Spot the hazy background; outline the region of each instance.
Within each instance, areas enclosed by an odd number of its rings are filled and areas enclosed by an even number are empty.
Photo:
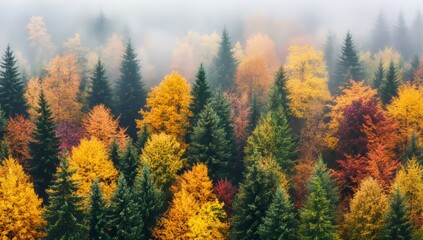
[[[400,11],[404,14],[407,25],[410,25],[417,12],[423,5],[422,1],[414,0],[389,1],[377,0],[354,0],[349,1],[335,0],[318,1],[306,0],[285,1],[281,0],[263,0],[259,1],[245,0],[224,1],[176,0],[149,1],[129,0],[125,1],[107,0],[44,0],[12,1],[0,0],[0,48],[2,52],[8,42],[19,56],[20,64],[29,72],[34,71],[28,34],[26,26],[32,16],[43,16],[49,34],[58,54],[62,53],[63,43],[69,38],[79,32],[82,45],[95,52],[113,33],[121,35],[125,40],[131,39],[141,59],[141,71],[145,81],[150,85],[158,82],[166,73],[180,65],[174,63],[176,58],[183,62],[183,56],[176,54],[173,50],[182,43],[188,32],[197,33],[201,37],[215,33],[219,35],[226,25],[234,44],[239,41],[243,47],[249,37],[257,33],[268,34],[275,43],[277,57],[283,62],[287,46],[293,43],[308,43],[321,48],[329,31],[335,33],[340,44],[346,32],[350,30],[358,46],[365,51],[370,34],[378,14],[383,11],[391,28],[395,25]],[[102,13],[106,25],[104,39],[100,39],[96,31],[98,20]]]

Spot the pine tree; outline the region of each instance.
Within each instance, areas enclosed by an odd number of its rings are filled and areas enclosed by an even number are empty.
[[[384,82],[384,75],[385,75],[384,71],[383,64],[382,60],[380,60],[377,71],[375,73],[372,85],[372,88],[378,91],[379,96],[380,95],[381,89],[381,87]]]
[[[288,97],[287,99],[288,91],[286,85],[287,79],[286,74],[283,68],[283,66],[281,66],[276,73],[274,83],[270,93],[269,106],[269,111],[275,111],[277,110],[279,106],[282,106],[287,112],[288,110]]]
[[[376,20],[372,33],[371,51],[374,53],[384,49],[385,47],[390,45],[390,37],[389,28],[384,14],[381,10]]]
[[[392,193],[389,205],[389,210],[385,218],[384,235],[383,239],[388,240],[396,240],[402,239],[400,240],[412,239],[413,231],[412,221],[410,216],[408,207],[407,206],[405,197],[401,193],[397,188]]]
[[[407,28],[405,21],[404,16],[402,12],[400,12],[396,25],[394,29],[393,38],[393,43],[394,47],[398,50],[405,59],[409,59],[412,55],[412,49],[411,42],[409,36],[409,31]]]
[[[406,148],[403,154],[402,158],[402,162],[405,164],[407,163],[409,159],[415,158],[420,165],[423,165],[423,148],[421,145],[420,140],[417,134],[413,131],[411,134],[411,139],[407,141]]]
[[[140,119],[139,110],[144,106],[146,97],[146,93],[144,89],[144,84],[141,80],[139,61],[137,60],[137,56],[133,47],[130,41],[129,41],[126,47],[125,53],[122,60],[120,68],[121,76],[117,83],[117,88],[116,92],[117,96],[117,113],[121,116],[120,121],[122,126],[128,127],[127,133],[133,138],[137,137],[136,136],[136,128],[135,119]]]
[[[145,239],[152,239],[152,234],[153,228],[164,209],[164,194],[155,185],[151,175],[150,171],[147,166],[144,166],[141,171],[140,175],[138,175],[135,181],[134,190],[134,198],[139,207],[138,211],[140,215],[141,219],[143,219],[142,231],[144,234]]]
[[[336,50],[337,52],[336,45],[336,35],[331,32],[329,32],[326,38],[326,41],[324,47],[324,52],[326,64],[328,72],[328,78],[329,76],[328,82],[328,86],[331,92],[333,92],[337,90],[333,85],[335,80],[336,66]]]
[[[102,194],[98,179],[93,181],[91,190],[90,207],[88,215],[89,223],[89,240],[104,240],[111,239],[105,231],[107,222],[106,217],[106,211],[105,206],[106,204]]]
[[[231,158],[231,150],[230,145],[227,139],[225,130],[220,123],[220,119],[213,109],[210,104],[207,104],[204,110],[199,114],[199,118],[192,134],[191,143],[188,149],[188,158],[190,165],[194,165],[196,163],[204,163],[208,166],[210,177],[216,181],[220,178],[226,178],[230,176],[230,170],[232,165]]]
[[[306,199],[306,203],[300,211],[300,220],[299,233],[301,239],[336,239],[336,229],[334,215],[334,205],[330,195],[333,187],[333,185],[327,183],[328,180],[320,174],[326,172],[328,175],[328,171],[320,159],[313,171],[313,174],[308,183],[309,194]]]
[[[97,105],[102,104],[106,107],[110,109],[112,108],[112,92],[108,81],[106,75],[105,71],[104,66],[99,58],[97,62],[93,71],[91,79],[91,88],[88,93],[87,99],[89,107],[92,108]]]
[[[219,48],[217,55],[213,61],[212,74],[210,79],[210,83],[211,87],[215,89],[220,87],[225,91],[234,88],[234,83],[237,65],[237,62],[232,52],[232,44],[229,35],[225,27],[223,31],[221,40]]]
[[[29,143],[29,150],[31,158],[29,161],[30,165],[30,171],[34,184],[34,189],[39,196],[43,198],[45,205],[47,202],[47,197],[46,190],[51,183],[52,179],[58,165],[59,165],[60,139],[55,135],[56,128],[50,108],[44,96],[43,91],[41,91],[38,103],[38,108],[36,109],[38,114],[35,124],[36,128],[32,134],[33,141]]]
[[[121,175],[118,181],[118,185],[112,198],[111,203],[108,209],[107,224],[108,232],[112,239],[117,240],[123,239],[128,240],[144,239],[145,237],[142,227],[144,223],[138,211],[139,207],[137,203],[135,202],[133,193],[126,183],[125,179],[123,175]]]
[[[352,36],[349,31],[344,39],[344,43],[341,50],[341,54],[337,63],[337,72],[334,84],[333,85],[334,92],[336,93],[340,90],[337,88],[344,86],[348,84],[349,80],[355,80],[357,81],[362,80],[363,76],[362,69],[360,65],[359,58],[357,51],[352,38]]]
[[[124,177],[126,182],[129,187],[132,187],[135,181],[136,176],[138,171],[139,161],[137,151],[131,142],[128,142],[127,145],[125,152],[122,155],[122,157],[120,161],[120,170]]]
[[[27,115],[27,107],[26,102],[24,96],[24,85],[21,78],[19,77],[18,66],[16,66],[16,62],[14,54],[9,45],[8,45],[5,52],[0,65],[0,105],[2,109],[7,117],[13,117],[16,115]]]
[[[266,216],[264,217],[263,222],[259,227],[258,232],[260,236],[260,239],[267,240],[279,239],[294,240],[298,239],[297,232],[297,227],[298,223],[295,216],[293,203],[292,205],[287,194],[280,186],[276,191],[271,204],[266,212]]]
[[[82,197],[76,195],[76,191],[78,190],[78,184],[72,178],[75,171],[69,169],[69,164],[65,155],[61,160],[59,170],[55,175],[54,181],[49,192],[49,203],[45,215],[45,219],[49,222],[45,230],[47,235],[44,239],[48,240],[63,239],[73,239],[77,240],[82,239],[86,239],[86,229],[84,221],[84,214],[82,210]]]
[[[202,112],[207,104],[209,100],[211,97],[211,92],[208,84],[206,78],[206,73],[202,63],[198,70],[196,77],[196,79],[192,88],[192,101],[190,105],[190,111],[192,112],[192,116],[190,118],[190,128],[188,132],[189,133],[191,133],[198,120],[200,112]],[[188,137],[187,140],[190,141],[190,137]]]
[[[382,85],[381,90],[381,99],[383,104],[389,104],[392,100],[393,97],[397,97],[398,96],[399,82],[397,74],[397,70],[392,60],[391,61],[389,67],[386,74],[386,80],[384,84]]]
[[[277,187],[278,183],[276,176],[269,172],[261,170],[257,164],[258,163],[253,163],[247,170],[244,181],[240,185],[239,189],[234,202],[234,213],[231,224],[232,229],[231,234],[231,239],[259,239],[259,235],[258,228],[263,222],[266,212],[270,205]],[[258,158],[258,154],[254,157]]]

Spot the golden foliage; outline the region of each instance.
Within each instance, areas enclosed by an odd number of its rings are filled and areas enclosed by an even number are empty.
[[[266,96],[272,84],[273,79],[270,67],[264,57],[259,55],[247,55],[243,60],[238,66],[237,70],[235,83],[237,87],[237,91],[241,93],[247,93],[250,97],[253,93],[257,96]]]
[[[287,64],[284,66],[288,77],[287,88],[289,93],[288,96],[290,109],[294,116],[301,118],[306,118],[306,117],[310,111],[310,106],[314,103],[319,102],[323,103],[330,99],[330,95],[327,84],[327,72],[323,52],[316,50],[312,47],[307,45],[305,46],[297,46],[295,45],[290,47],[288,51]]]
[[[264,34],[259,33],[247,39],[246,50],[246,55],[249,56],[260,56],[264,58],[266,62],[270,69],[275,70],[276,67],[279,66],[279,63],[276,56],[275,51],[275,45],[273,41],[268,35],[264,35]]]
[[[189,109],[192,99],[190,92],[190,87],[185,79],[178,72],[172,72],[171,74],[167,75],[159,85],[160,86],[153,87],[147,98],[146,111],[141,108],[140,112],[143,116],[143,120],[136,120],[138,129],[142,129],[145,123],[153,134],[162,132],[175,136],[181,143],[186,133],[186,130],[189,125],[189,118],[192,114]]]
[[[72,55],[66,55],[64,56],[57,56],[52,60],[50,64],[46,69],[48,73],[42,83],[42,88],[53,113],[53,116],[56,121],[63,120],[68,120],[78,122],[81,118],[81,112],[82,104],[78,102],[78,97],[80,82],[80,76],[81,70],[77,63],[76,57]]]
[[[40,239],[44,234],[38,229],[47,223],[43,218],[42,199],[38,198],[33,188],[33,184],[29,181],[29,177],[25,174],[22,167],[14,159],[10,158],[4,160],[0,166],[0,239]]]
[[[29,106],[28,112],[31,119],[35,119],[37,115],[36,109],[40,106],[38,106],[39,95],[40,97],[40,92],[42,88],[41,83],[39,77],[33,77],[29,79],[24,95],[26,101]]]
[[[173,181],[177,174],[177,172],[183,168],[185,164],[185,159],[182,158],[185,150],[177,140],[174,136],[163,133],[158,134],[153,134],[149,139],[145,145],[140,158],[142,163],[147,165],[152,171],[153,176],[155,180],[160,186],[165,187],[169,185]]]
[[[125,149],[126,143],[129,139],[125,133],[125,129],[119,128],[119,119],[114,119],[110,109],[101,104],[94,107],[83,120],[82,124],[85,130],[85,137],[89,139],[90,138],[94,137],[101,141],[105,146],[109,146],[116,139],[117,143],[118,143],[121,150]]]
[[[174,197],[168,210],[165,214],[159,221],[158,227],[154,230],[154,236],[158,239],[226,239],[225,234],[228,229],[228,224],[224,221],[226,215],[223,209],[223,203],[219,203],[216,197],[212,191],[212,182],[208,176],[208,170],[206,165],[202,164],[198,164],[193,167],[191,171],[185,172],[182,176],[178,177],[176,184],[172,188],[172,192],[174,193]]]
[[[116,183],[118,176],[118,172],[114,167],[113,163],[109,158],[106,146],[99,140],[92,138],[90,140],[82,139],[78,147],[73,147],[69,162],[70,168],[76,171],[72,178],[79,183],[79,188],[77,192],[79,196],[85,197],[84,201],[87,205],[91,190],[91,186],[94,180],[98,178],[101,187],[106,199],[109,199],[116,187]]]

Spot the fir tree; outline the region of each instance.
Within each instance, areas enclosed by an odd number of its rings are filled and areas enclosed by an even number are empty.
[[[259,168],[257,164],[258,160],[248,167],[244,180],[240,185],[239,189],[234,202],[234,213],[231,224],[232,229],[231,234],[231,239],[259,239],[259,227],[263,222],[264,218],[273,198],[276,189],[278,184],[277,177],[270,172],[265,171]],[[254,157],[258,158],[258,154]]]
[[[71,178],[75,171],[69,169],[69,164],[65,155],[60,162],[59,170],[55,175],[55,179],[49,191],[49,200],[50,204],[48,206],[45,215],[45,219],[49,222],[45,230],[47,235],[44,239],[50,239],[54,240],[59,239],[76,239],[74,240],[86,239],[86,229],[84,221],[84,214],[82,210],[82,197],[76,195],[76,191],[78,190],[78,184]]]
[[[297,227],[298,223],[294,211],[294,206],[290,201],[288,197],[286,192],[279,186],[267,211],[262,223],[259,227],[258,232],[260,236],[260,239],[267,240],[279,239],[290,240],[294,240],[298,239],[297,232]]]
[[[276,111],[276,108],[277,110],[279,106],[282,106],[287,112],[288,110],[288,97],[287,99],[288,92],[286,86],[287,78],[284,71],[283,66],[281,66],[276,73],[274,83],[270,93],[269,106],[269,111]]]
[[[114,166],[120,173],[121,171],[121,152],[119,149],[119,145],[116,140],[115,138],[109,148],[109,159],[112,160]]]
[[[213,109],[210,104],[207,104],[204,110],[199,114],[199,118],[192,134],[191,143],[188,149],[188,158],[190,165],[194,165],[196,163],[204,163],[208,166],[210,177],[216,181],[220,178],[226,178],[230,176],[230,168],[232,164],[231,159],[231,150],[230,145],[227,139],[225,130],[220,123],[220,119]]]
[[[141,152],[144,147],[150,136],[150,132],[146,124],[145,123],[138,133],[138,136],[136,144],[137,152],[139,154],[141,154]]]
[[[112,94],[111,89],[109,83],[105,74],[105,70],[103,64],[99,58],[97,62],[93,71],[91,79],[91,88],[88,93],[87,99],[89,107],[92,108],[97,105],[102,104],[108,108],[112,108]]]
[[[419,55],[414,55],[414,57],[411,63],[411,67],[407,73],[405,77],[405,79],[409,81],[413,84],[417,84],[419,83],[415,82],[416,80],[414,74],[416,72],[420,65],[420,59]]]
[[[377,71],[375,73],[374,80],[373,78],[372,88],[378,91],[379,96],[380,95],[381,87],[384,81],[384,71],[383,64],[382,60],[380,60]]]
[[[141,80],[139,61],[137,60],[137,56],[133,47],[130,41],[129,41],[126,48],[125,53],[122,60],[120,68],[121,76],[117,83],[117,91],[116,89],[117,97],[117,113],[121,116],[120,121],[122,126],[128,127],[127,133],[133,138],[136,138],[136,128],[135,119],[140,119],[139,110],[143,107],[145,103],[146,95],[143,82]]]
[[[383,239],[388,240],[403,240],[412,239],[413,231],[411,216],[408,208],[406,204],[406,199],[397,188],[392,194],[389,206],[389,210],[385,218],[384,236]]]
[[[102,194],[98,179],[94,179],[91,190],[90,207],[88,215],[89,223],[89,240],[106,240],[110,238],[106,232],[106,226],[107,222],[106,217],[106,211],[105,206],[106,204]]]
[[[140,215],[139,217],[143,220],[142,230],[145,239],[152,239],[152,231],[157,221],[164,209],[164,194],[160,190],[154,183],[150,171],[147,166],[144,166],[135,181],[134,190],[134,198],[139,207],[138,211]]]
[[[384,14],[381,10],[376,20],[372,33],[371,51],[374,53],[384,49],[385,47],[390,45],[390,37],[389,28]]]
[[[397,74],[397,70],[392,60],[391,61],[389,67],[386,74],[386,80],[381,89],[381,99],[383,104],[386,105],[390,103],[393,97],[397,97],[398,95],[399,82]]]
[[[210,80],[210,84],[213,88],[217,88],[221,87],[225,91],[234,88],[234,83],[237,65],[236,60],[232,52],[232,44],[228,33],[225,27],[223,31],[221,40],[219,48],[217,55],[213,61],[212,69],[211,73],[212,73]]]
[[[256,96],[252,96],[250,99],[251,108],[250,112],[249,121],[249,127],[251,131],[255,129],[259,122],[261,115],[260,104]]]
[[[139,207],[135,201],[134,196],[130,188],[126,183],[125,178],[122,174],[118,180],[118,185],[112,198],[111,203],[109,207],[107,220],[107,225],[109,233],[112,239],[117,240],[125,239],[126,240],[131,240],[144,239],[145,237],[144,232],[142,231],[144,223],[138,211]]]
[[[405,59],[409,59],[412,55],[411,56],[412,52],[411,42],[409,38],[409,32],[406,25],[403,13],[401,11],[398,17],[397,23],[394,29],[393,39],[393,43],[394,47],[398,50]]]
[[[405,164],[407,163],[409,159],[415,158],[420,164],[421,165],[423,165],[423,149],[421,146],[421,144],[418,136],[414,130],[411,134],[411,136],[410,140],[407,141],[406,148],[403,154],[402,159],[403,164]]]
[[[60,139],[55,135],[56,128],[52,114],[49,106],[42,91],[41,90],[38,104],[39,106],[36,110],[38,115],[35,123],[36,127],[32,135],[33,141],[29,143],[29,150],[31,158],[29,161],[30,165],[30,171],[34,184],[34,188],[38,195],[43,198],[45,205],[47,202],[47,197],[46,190],[51,183],[54,174],[59,163]]]
[[[26,101],[24,97],[24,85],[21,78],[19,77],[18,66],[16,66],[16,62],[14,54],[9,45],[8,45],[5,52],[0,65],[0,105],[2,109],[7,117],[13,117],[16,115],[27,115],[27,108]]]
[[[416,15],[413,22],[412,26],[411,33],[413,48],[414,51],[412,52],[415,52],[419,54],[423,54],[423,17],[420,10],[421,9],[417,10]]]
[[[362,69],[360,65],[359,58],[356,48],[353,42],[352,35],[348,32],[345,38],[344,43],[341,50],[341,54],[337,63],[337,72],[334,84],[333,85],[334,93],[337,93],[339,91],[338,87],[346,86],[350,80],[362,80],[363,76]]]
[[[135,181],[136,176],[138,171],[139,160],[138,156],[137,151],[131,142],[128,142],[126,148],[125,152],[122,155],[122,157],[120,161],[120,170],[123,175],[124,175],[125,179],[126,182],[129,187],[132,187]]]
[[[333,86],[335,78],[336,68],[336,52],[337,50],[335,46],[336,46],[336,35],[330,32],[327,36],[324,48],[325,59],[327,67],[329,79],[328,80],[328,86],[331,92],[333,92],[336,90]],[[284,108],[287,109],[289,108]]]

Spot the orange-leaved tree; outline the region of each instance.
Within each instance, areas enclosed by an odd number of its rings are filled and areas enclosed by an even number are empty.
[[[30,159],[29,148],[29,143],[33,140],[32,133],[35,127],[34,123],[33,123],[28,119],[26,119],[22,116],[19,115],[13,118],[10,118],[6,126],[6,140],[12,155],[25,169],[25,170],[29,170],[29,165],[25,160]]]

